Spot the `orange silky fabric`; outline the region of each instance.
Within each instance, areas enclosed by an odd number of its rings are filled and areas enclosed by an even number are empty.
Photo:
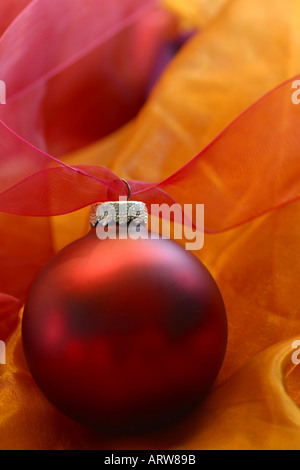
[[[147,181],[157,182],[169,176],[201,151],[244,111],[264,95],[283,82],[299,74],[300,37],[299,32],[300,6],[298,0],[275,0],[271,2],[264,0],[232,0],[227,3],[218,16],[211,21],[203,30],[192,39],[170,64],[151,97],[140,112],[127,144],[121,149],[112,168],[114,172],[125,178],[143,180],[147,167]]]
[[[183,28],[201,28],[204,26],[216,16],[217,16],[224,6],[229,0],[190,0],[187,2],[183,0],[162,0],[161,4],[174,13],[178,18]]]
[[[16,224],[19,217],[3,215],[1,238],[8,246],[2,248],[3,260],[7,259],[9,298],[0,298],[9,313],[14,306],[14,314],[0,316],[0,328],[6,317],[5,332],[11,331],[7,344],[7,365],[0,368],[0,449],[296,449],[300,450],[299,368],[292,365],[293,342],[300,339],[300,317],[298,279],[300,268],[300,201],[296,200],[262,216],[220,233],[206,235],[204,248],[196,254],[212,273],[223,295],[228,315],[229,331],[228,348],[223,366],[214,388],[191,416],[169,429],[151,435],[111,439],[73,422],[58,411],[45,399],[33,381],[24,360],[20,334],[21,313],[17,319],[18,305],[14,299],[27,294],[18,290],[18,281],[13,282],[13,270],[8,255],[14,256],[14,242],[22,263],[27,263],[25,246],[29,247],[27,255],[32,263],[31,277],[41,266],[34,263],[35,256],[42,259],[34,250],[40,250],[46,262],[54,252],[88,231],[88,208],[60,217],[46,218],[34,228],[29,220],[23,218],[22,249]],[[64,161],[71,165],[103,163],[121,177],[157,182],[167,177],[201,151],[229,124],[263,95],[300,72],[298,60],[300,49],[300,9],[298,0],[234,0],[216,4],[211,15],[201,16],[209,3],[199,0],[199,18],[193,21],[188,12],[195,9],[184,9],[184,23],[203,27],[170,64],[136,119],[117,132],[91,146],[65,156]],[[174,0],[174,9],[180,14],[180,1]],[[285,170],[284,160],[278,171],[278,179]],[[34,234],[31,245],[29,235],[31,226]],[[201,187],[199,187],[199,203],[201,203]],[[274,148],[274,159],[279,156]],[[236,183],[232,174],[232,187]]]

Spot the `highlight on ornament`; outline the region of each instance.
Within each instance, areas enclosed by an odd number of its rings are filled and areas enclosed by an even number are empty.
[[[120,197],[118,201],[111,201],[103,203],[95,204],[91,207],[91,211],[90,222],[92,227],[96,227],[96,231],[97,235],[100,240],[111,239],[124,239],[129,238],[134,239],[158,239],[163,232],[164,238],[178,240],[187,240],[184,245],[186,250],[191,251],[197,251],[202,249],[204,245],[204,204],[186,204],[182,207],[178,204],[169,205],[165,203],[161,204],[151,204],[149,214],[146,204],[139,201],[129,201],[128,198]],[[194,211],[196,223],[194,228],[191,221],[193,218]],[[151,230],[147,230],[146,225],[151,226]]]
[[[0,80],[0,104],[6,104],[6,85],[4,81]]]
[[[5,365],[6,363],[6,346],[5,342],[1,341],[0,342],[0,365]]]

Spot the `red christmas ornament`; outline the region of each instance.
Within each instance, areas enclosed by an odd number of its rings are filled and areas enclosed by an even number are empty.
[[[78,422],[107,431],[132,432],[151,429],[172,422],[192,409],[209,389],[216,377],[223,361],[227,339],[227,324],[225,310],[221,295],[215,281],[200,261],[176,242],[164,239],[115,239],[99,240],[93,228],[88,235],[66,247],[51,260],[36,279],[26,303],[23,319],[23,346],[28,365],[36,382],[45,395],[58,409]]]

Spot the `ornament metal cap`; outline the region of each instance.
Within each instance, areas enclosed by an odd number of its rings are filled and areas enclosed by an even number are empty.
[[[105,226],[112,224],[121,225],[125,225],[132,222],[137,225],[147,225],[148,219],[148,214],[146,206],[143,202],[137,201],[109,201],[104,203],[94,204],[91,206],[90,223],[92,227],[96,227],[99,223]]]
[[[147,205],[140,201],[130,201],[131,191],[130,185],[126,180],[122,180],[128,186],[128,195],[127,200],[111,201],[93,204],[91,207],[90,218],[90,226],[95,227],[99,224],[106,226],[112,224],[121,225],[125,225],[132,222],[136,225],[147,225],[148,219]]]

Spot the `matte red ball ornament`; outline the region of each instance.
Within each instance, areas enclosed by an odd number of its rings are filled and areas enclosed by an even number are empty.
[[[171,422],[187,413],[198,403],[213,383],[223,362],[227,339],[227,323],[223,300],[214,279],[200,261],[176,242],[164,239],[115,239],[99,240],[93,228],[88,235],[63,249],[44,268],[34,283],[25,306],[23,321],[23,346],[28,365],[36,382],[47,398],[61,411],[78,422],[109,432],[132,432],[148,430]]]

